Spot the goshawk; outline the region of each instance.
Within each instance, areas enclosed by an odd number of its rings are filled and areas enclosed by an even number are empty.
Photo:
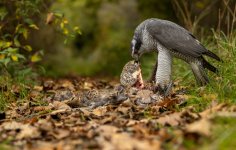
[[[209,80],[204,70],[206,68],[211,71],[215,73],[217,72],[217,69],[204,59],[203,55],[205,55],[215,59],[219,61],[221,60],[217,55],[212,52],[208,50],[198,41],[194,35],[182,27],[170,21],[153,18],[144,21],[136,27],[134,34],[131,44],[132,51],[131,54],[134,59],[139,60],[140,56],[144,53],[155,51],[158,52],[157,65],[155,76],[155,81],[156,85],[160,87],[164,91],[168,91],[172,82],[171,79],[172,66],[172,62],[173,56],[181,59],[187,62],[191,67],[194,75],[197,81],[201,86],[208,84]]]

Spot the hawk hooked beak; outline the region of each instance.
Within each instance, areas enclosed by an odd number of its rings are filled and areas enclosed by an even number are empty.
[[[132,50],[132,55],[131,53],[132,57],[136,60],[134,61],[138,61],[139,60],[139,56],[136,52],[135,54],[135,50]]]
[[[136,60],[134,61],[139,61],[139,57],[138,50],[137,51],[135,44],[136,46],[136,41],[134,40],[133,39],[132,44],[131,51],[132,49],[131,56]]]

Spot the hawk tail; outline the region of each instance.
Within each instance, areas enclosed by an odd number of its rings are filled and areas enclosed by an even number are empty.
[[[202,61],[203,67],[208,69],[209,70],[217,74],[218,73],[218,69],[212,65],[208,62],[202,57]]]
[[[217,55],[212,52],[208,50],[206,51],[208,52],[203,53],[206,55],[210,57],[215,59],[215,60],[219,61],[223,62],[222,61]]]

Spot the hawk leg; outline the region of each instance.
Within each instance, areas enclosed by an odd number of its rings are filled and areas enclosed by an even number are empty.
[[[171,75],[172,73],[172,59],[173,59],[171,54],[167,49],[161,48],[163,49],[159,49],[158,58],[157,63],[158,61],[158,66],[156,70],[156,81],[155,79],[156,86],[160,87],[158,88],[160,93],[165,96],[169,95],[172,87]]]

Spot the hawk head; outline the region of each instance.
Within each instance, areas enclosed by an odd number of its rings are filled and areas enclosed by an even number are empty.
[[[138,61],[141,54],[140,53],[140,49],[142,45],[142,42],[140,38],[134,37],[131,42],[131,55],[134,59]]]
[[[150,21],[145,21],[139,25],[135,30],[133,38],[131,42],[131,56],[137,61],[143,53],[150,52],[154,49],[153,44],[154,43],[152,38],[146,28],[147,28],[148,24],[149,26]]]

